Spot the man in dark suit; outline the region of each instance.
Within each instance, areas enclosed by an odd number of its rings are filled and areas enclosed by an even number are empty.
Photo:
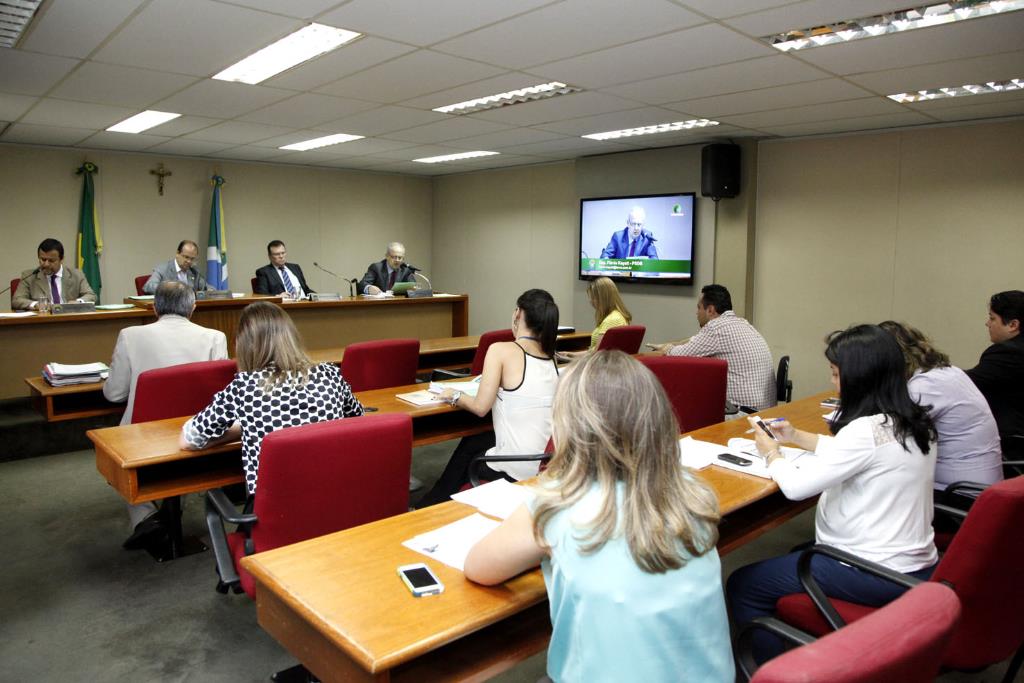
[[[1004,457],[1015,459],[1019,456],[1024,456],[1024,337],[1021,333],[1021,325],[1024,320],[1024,291],[1012,290],[994,294],[990,300],[988,319],[986,323],[992,343],[982,354],[977,366],[966,371],[987,400],[997,423],[1002,441]]]
[[[47,238],[40,243],[37,252],[39,267],[24,272],[12,298],[12,309],[35,310],[40,300],[47,297],[52,303],[81,302],[96,302],[96,297],[83,272],[63,264],[64,248],[61,242],[52,238]]]
[[[359,284],[358,291],[364,294],[378,294],[383,291],[392,290],[396,282],[415,282],[414,271],[404,263],[405,251],[404,244],[397,242],[393,242],[388,245],[384,260],[370,264],[366,273]]]
[[[301,267],[297,264],[285,262],[287,254],[285,244],[280,240],[273,240],[267,246],[267,252],[271,263],[256,270],[256,283],[254,287],[254,293],[268,295],[284,295],[289,298],[296,299],[303,299],[313,292],[306,282]]]
[[[654,244],[656,240],[650,232],[643,229],[646,217],[644,208],[634,205],[627,218],[627,226],[619,231],[614,232],[608,245],[602,250],[601,258],[630,258],[635,257],[658,258],[658,253]]]
[[[154,294],[161,283],[165,281],[180,281],[190,286],[195,291],[204,291],[208,288],[206,279],[195,266],[199,252],[198,244],[190,240],[182,240],[178,245],[175,257],[166,262],[156,265],[149,279],[143,286],[143,293],[148,294]]]

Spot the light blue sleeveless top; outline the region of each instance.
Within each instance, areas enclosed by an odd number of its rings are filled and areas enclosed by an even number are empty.
[[[733,682],[734,670],[718,553],[714,549],[699,558],[691,558],[684,567],[661,574],[644,573],[635,563],[623,538],[615,537],[593,554],[581,555],[577,538],[583,535],[571,520],[591,520],[600,504],[600,492],[596,484],[576,505],[553,516],[543,534],[551,549],[551,558],[541,562],[548,594],[553,631],[548,652],[547,673],[555,681],[691,681],[703,683]],[[619,484],[618,494],[621,502],[623,485]]]

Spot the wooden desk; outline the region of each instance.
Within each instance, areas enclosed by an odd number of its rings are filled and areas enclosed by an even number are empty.
[[[25,378],[25,383],[29,386],[30,392],[38,410],[43,414],[48,422],[54,422],[98,416],[124,413],[125,405],[106,401],[101,393],[105,381],[88,384],[81,384],[58,387],[51,386],[42,376]]]
[[[398,565],[421,561],[425,558],[400,544],[404,540],[470,514],[473,509],[453,501],[245,558],[241,563],[257,580],[257,607],[259,623],[322,681],[485,680],[545,648],[550,633],[543,580],[538,568],[494,588],[467,582],[462,573],[434,561],[430,564],[447,587],[442,595],[419,599],[412,597],[394,572]],[[814,503],[793,503],[781,497],[772,481],[711,466],[699,473],[717,490],[724,519],[719,550],[724,554]],[[825,432],[819,402],[827,393],[763,412],[764,416],[784,415],[800,428]],[[749,428],[744,419],[695,430],[692,437],[722,443]],[[770,506],[775,513],[764,517]],[[752,508],[757,514],[742,514]]]
[[[181,426],[189,417],[185,416],[162,420],[90,430],[85,434],[94,443],[97,470],[127,502],[136,503],[161,499],[171,496],[204,491],[242,481],[241,443],[234,442],[196,451],[178,449],[178,442]],[[466,411],[443,405],[417,407],[395,398],[395,394],[423,389],[424,384],[355,393],[364,406],[375,407],[382,413],[407,413],[413,418],[414,446],[425,445],[485,431],[490,428],[490,417],[479,418]]]

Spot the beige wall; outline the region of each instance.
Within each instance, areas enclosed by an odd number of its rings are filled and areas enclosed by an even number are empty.
[[[894,318],[919,326],[960,366],[971,368],[989,341],[983,325],[988,297],[995,291],[1022,288],[1021,257],[1024,252],[1024,121],[761,143],[759,151],[755,281],[758,325],[776,355],[791,354],[796,397],[829,388],[821,340],[827,332],[852,324]]]
[[[7,279],[36,266],[35,251],[42,238],[50,236],[62,240],[69,258],[74,251],[81,183],[74,170],[87,158],[101,169],[96,178],[98,213],[105,247],[101,260],[104,302],[116,302],[134,292],[133,277],[150,272],[155,264],[171,257],[178,242],[186,237],[199,243],[203,259],[208,238],[211,195],[210,176],[216,171],[228,180],[222,192],[227,231],[230,284],[233,291],[249,291],[254,269],[267,263],[265,244],[276,237],[287,242],[289,260],[300,264],[314,290],[348,292],[348,287],[313,268],[313,260],[344,276],[361,278],[369,261],[382,259],[388,240],[405,241],[410,261],[429,271],[432,241],[431,212],[432,187],[428,178],[309,168],[116,153],[0,145],[0,223],[7,247],[0,255],[0,270]],[[161,161],[174,174],[166,179],[164,196],[158,196],[155,178],[148,173]],[[205,273],[205,259],[197,266]]]

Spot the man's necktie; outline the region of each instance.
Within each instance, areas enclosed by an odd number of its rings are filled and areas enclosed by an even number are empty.
[[[389,281],[387,289],[392,290],[396,281],[397,270],[392,270],[390,274]]]
[[[286,290],[289,297],[294,299],[297,298],[297,293],[291,280],[287,272],[283,266],[279,268],[282,280],[285,285]]]
[[[51,294],[53,303],[57,304],[62,302],[58,285],[57,280],[57,276],[58,275],[54,274],[50,276]]]
[[[183,283],[188,284],[187,275],[186,271],[182,270],[178,270],[178,279]]]
[[[630,242],[630,247],[628,255],[629,257],[633,257],[635,253],[636,243],[637,245],[637,240],[635,239]]]

